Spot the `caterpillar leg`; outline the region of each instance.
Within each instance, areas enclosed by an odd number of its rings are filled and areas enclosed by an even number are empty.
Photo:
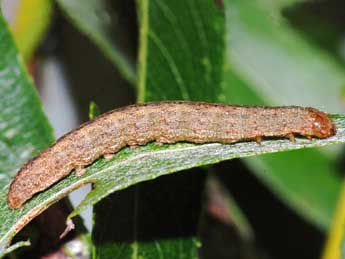
[[[291,142],[296,142],[295,136],[291,133],[290,133],[288,134],[287,135],[287,136]]]
[[[256,138],[255,136],[255,141],[259,144],[261,144],[262,140],[262,136],[257,136]]]
[[[114,156],[115,155],[110,153],[108,154],[104,154],[103,156],[105,160],[111,160]]]
[[[86,171],[87,170],[83,167],[85,166],[78,166],[75,168],[76,172],[77,177],[78,176],[82,176]]]
[[[160,136],[160,137],[156,139],[155,144],[160,146],[164,144],[175,143],[175,141],[168,137],[164,136]]]

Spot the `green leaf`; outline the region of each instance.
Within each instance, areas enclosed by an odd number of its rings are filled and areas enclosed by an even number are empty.
[[[134,150],[127,148],[119,152],[112,160],[108,161],[101,159],[89,167],[86,174],[79,178],[73,174],[68,177],[55,186],[40,195],[41,196],[46,193],[52,193],[62,188],[62,182],[68,181],[72,185],[72,181],[76,181],[73,185],[67,188],[77,188],[86,183],[86,182],[95,183],[95,189],[81,202],[72,216],[76,215],[88,206],[97,202],[108,194],[117,190],[125,188],[141,181],[154,179],[158,176],[198,166],[215,163],[225,160],[241,157],[246,157],[264,154],[306,148],[319,147],[327,145],[343,143],[345,140],[345,116],[338,116],[334,118],[338,131],[336,136],[326,139],[314,139],[310,141],[306,139],[299,139],[294,143],[284,139],[278,140],[264,140],[261,145],[254,142],[244,142],[228,145],[215,143],[198,145],[187,143],[180,143],[169,145],[158,146],[152,143],[145,146],[139,147]],[[53,196],[51,200],[56,200]]]
[[[185,185],[178,184],[180,178],[186,176],[181,174],[170,177],[170,181],[165,181],[165,177],[139,184],[110,196],[95,206],[95,222],[93,236],[95,247],[95,255],[99,258],[130,258],[134,257],[143,258],[195,258],[195,252],[193,248],[198,245],[198,241],[189,234],[192,233],[194,227],[191,223],[186,229],[185,225],[197,219],[199,215],[197,211],[187,210],[170,210],[171,202],[166,202],[162,203],[162,199],[170,195],[178,199],[180,204],[193,208],[198,207],[198,202],[188,195],[191,189],[196,185],[201,189],[201,182],[195,181],[195,175],[188,174],[189,183]],[[176,217],[179,221],[177,225],[171,217]],[[157,186],[161,187],[161,192],[157,195]],[[184,238],[180,236],[182,228],[185,234]],[[172,190],[170,185],[176,187]],[[177,198],[184,195],[183,199]],[[185,217],[180,217],[182,213]]]
[[[36,154],[42,149],[49,145],[53,140],[52,130],[42,110],[41,104],[33,86],[32,81],[29,77],[25,69],[21,56],[19,55],[7,26],[1,14],[0,17],[0,187],[1,191],[0,198],[0,257],[4,255],[6,249],[14,235],[27,223],[29,218],[31,218],[39,212],[30,211],[15,211],[8,209],[6,199],[7,190],[10,182],[19,167],[30,158]]]
[[[19,220],[30,219],[30,216],[45,208],[65,196],[72,191],[88,183],[94,183],[95,187],[79,205],[71,216],[73,217],[89,206],[96,203],[113,192],[123,189],[140,182],[154,179],[160,176],[198,166],[211,164],[230,159],[242,157],[254,156],[263,154],[298,149],[345,143],[345,116],[336,116],[334,121],[338,129],[337,135],[330,138],[321,140],[317,139],[310,141],[306,139],[297,139],[296,144],[284,139],[278,140],[264,140],[261,145],[254,142],[244,142],[228,145],[215,143],[198,145],[187,143],[180,143],[176,144],[159,146],[151,144],[134,149],[126,148],[116,154],[112,160],[108,161],[104,159],[100,159],[87,168],[86,173],[80,177],[73,173],[50,188],[36,196],[27,203],[20,210],[12,210],[7,207],[5,196],[7,192],[7,186],[3,188],[3,191],[0,197],[1,221],[6,223],[0,225],[1,245],[0,256],[4,251],[5,246],[10,237],[9,235],[13,234],[13,228],[24,222]],[[121,243],[121,249],[128,248],[125,243]],[[109,214],[111,208],[107,207],[105,211]],[[312,179],[313,174],[309,175]],[[101,222],[104,226],[105,222]]]
[[[163,100],[182,100],[215,101],[220,90],[223,77],[224,51],[224,14],[220,6],[213,1],[164,1],[152,0],[146,5],[142,3],[141,26],[141,34],[139,84],[139,102]]]
[[[136,85],[136,78],[135,65],[126,57],[118,46],[111,30],[111,25],[109,21],[110,16],[106,7],[104,1],[94,0],[56,0],[60,7],[70,20],[77,28],[94,42],[104,54],[116,67],[126,80],[128,80],[132,85]]]
[[[345,77],[344,69],[340,67],[335,59],[305,40],[292,29],[275,9],[271,9],[257,1],[247,1],[227,0],[226,5],[226,10],[228,37],[228,57],[223,90],[222,101],[240,104],[280,105],[285,104],[310,105],[328,111],[343,111],[339,97]],[[327,228],[330,224],[338,193],[340,189],[340,181],[337,176],[338,172],[334,163],[334,154],[312,150],[301,150],[289,153],[269,155],[247,159],[245,161],[256,175],[285,202],[293,208],[296,212],[322,229]],[[324,192],[319,192],[321,187]],[[312,172],[313,178],[309,177]]]
[[[4,254],[6,248],[17,229],[48,206],[65,196],[70,192],[88,183],[95,183],[95,188],[80,205],[72,216],[78,213],[87,206],[94,204],[111,193],[143,181],[151,180],[159,176],[198,166],[214,163],[228,159],[308,147],[314,147],[345,142],[345,117],[341,116],[334,118],[338,128],[337,136],[324,140],[312,140],[298,139],[295,144],[285,140],[263,141],[262,145],[252,142],[246,142],[230,145],[212,144],[196,145],[184,143],[160,146],[152,144],[134,150],[125,149],[120,152],[110,161],[100,159],[88,168],[86,174],[79,178],[73,173],[48,190],[37,195],[20,210],[9,210],[6,203],[6,196],[9,180],[8,176],[2,176],[4,171],[14,173],[19,166],[35,153],[52,141],[51,131],[43,115],[37,98],[20,63],[18,70],[17,54],[7,32],[1,19],[0,26],[0,54],[11,58],[1,58],[0,65],[0,80],[6,83],[0,84],[1,98],[5,100],[0,103],[0,115],[5,114],[1,122],[5,125],[19,125],[18,138],[7,138],[12,135],[2,128],[0,134],[1,154],[8,154],[7,157],[0,156],[1,172],[0,186],[3,190],[0,196],[0,218],[4,224],[0,224],[0,255]],[[149,1],[142,1],[141,18],[143,27],[141,37],[146,43],[141,45],[141,61],[140,86],[141,100],[181,98],[185,96],[195,99],[213,101],[218,96],[228,99],[224,94],[220,83],[222,79],[222,39],[223,31],[216,26],[222,26],[221,15],[217,15],[216,8],[205,5],[197,5],[195,1],[187,1],[169,2],[161,7],[163,1],[150,1],[150,6],[145,6]],[[151,251],[159,251],[158,243],[119,243],[118,250],[129,249],[131,255],[141,255],[150,250],[146,246],[150,246]],[[166,242],[172,241],[163,250],[170,254],[168,250],[175,246],[174,242],[185,245],[182,254],[192,258],[195,254],[195,249],[198,245],[193,236],[188,236],[186,242],[180,238],[173,240],[162,240]],[[182,28],[179,32],[172,31],[176,38],[169,36],[169,31],[162,25],[171,22],[171,9],[175,5],[182,14],[174,16],[187,22],[175,28]],[[184,36],[193,42],[191,49],[181,53],[183,43],[178,34],[184,32]],[[219,43],[213,48],[196,46],[198,41],[203,45],[202,35],[209,37],[207,42]],[[246,86],[249,80],[236,70],[232,78]],[[158,39],[151,36],[151,28],[157,29],[162,26]],[[1,72],[14,65],[10,78]],[[10,82],[21,87],[9,87],[1,89]],[[328,180],[330,187],[338,180]],[[249,89],[253,94],[252,98],[256,99],[255,90]],[[188,58],[180,58],[179,53],[183,56],[188,54]],[[106,213],[110,212],[107,207],[103,207]],[[24,96],[30,96],[30,98],[14,98]],[[193,8],[183,8],[191,4]],[[173,25],[181,23],[173,20]],[[171,54],[170,49],[174,49],[174,55]],[[172,44],[168,39],[177,41]],[[180,14],[175,10],[172,14]],[[194,55],[186,53],[190,50]],[[188,60],[192,60],[192,67]],[[22,143],[31,143],[26,146]],[[200,17],[199,21],[194,17]],[[8,44],[7,48],[1,49]],[[214,23],[209,21],[219,21]]]
[[[341,179],[337,171],[335,164],[317,150],[301,150],[297,152],[286,152],[281,157],[279,153],[256,158],[246,159],[247,164],[258,177],[271,188],[271,189],[282,201],[291,206],[301,215],[317,226],[325,229],[330,225],[335,207],[340,188]]]

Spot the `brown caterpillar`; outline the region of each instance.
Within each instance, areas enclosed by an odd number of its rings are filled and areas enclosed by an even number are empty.
[[[180,141],[186,141],[196,143],[216,142],[225,143],[231,143],[243,140],[255,140],[260,144],[262,137],[287,137],[294,142],[294,135],[308,137],[326,138],[336,134],[336,127],[326,114],[315,109],[293,106],[275,107],[239,106],[196,102],[168,101],[133,105],[111,111],[102,115],[95,119],[84,124],[57,140],[53,145],[42,152],[36,157],[26,163],[18,172],[10,187],[8,195],[8,204],[10,208],[19,208],[36,193],[44,190],[66,176],[75,168],[79,174],[83,173],[83,168],[102,156],[106,157],[115,153],[126,146],[143,145],[152,141],[159,143],[174,143]]]

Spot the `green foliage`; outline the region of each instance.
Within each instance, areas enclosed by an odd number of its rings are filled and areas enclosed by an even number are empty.
[[[68,218],[73,218],[86,208],[95,204],[93,239],[95,257],[128,258],[133,257],[154,258],[196,258],[200,243],[196,231],[183,235],[182,219],[188,216],[174,212],[186,210],[190,205],[175,193],[170,193],[162,181],[157,186],[138,185],[138,183],[155,179],[160,176],[236,158],[244,158],[251,171],[283,201],[300,215],[321,229],[325,229],[329,226],[341,182],[335,163],[339,150],[306,149],[337,144],[345,142],[345,115],[332,116],[338,128],[337,136],[322,140],[297,139],[296,144],[284,139],[263,141],[261,145],[254,142],[244,142],[228,145],[214,143],[198,145],[185,143],[158,146],[153,143],[134,149],[125,148],[108,161],[101,158],[87,168],[86,173],[80,178],[73,173],[52,187],[36,196],[18,210],[10,210],[5,202],[10,181],[19,167],[53,141],[52,131],[42,111],[41,106],[5,23],[0,16],[0,187],[2,191],[0,195],[0,257],[24,243],[9,247],[11,239],[29,221],[42,211],[74,190],[86,184],[92,183],[94,188]],[[149,0],[137,1],[140,35],[138,80],[131,63],[116,45],[111,33],[111,24],[106,22],[107,10],[101,1],[56,0],[58,4],[66,15],[81,32],[88,36],[129,82],[138,85],[138,102],[179,99],[242,104],[291,105],[313,106],[332,113],[343,113],[340,97],[345,79],[344,69],[334,57],[303,37],[281,16],[281,9],[299,0],[262,1],[224,0],[224,7],[220,1],[189,1]],[[176,229],[177,236],[162,237],[146,236],[145,222],[149,217],[153,226],[156,220],[164,220]],[[171,210],[171,217],[158,219],[154,216],[162,205]],[[162,198],[159,204],[152,208],[146,197],[149,190],[154,197]],[[89,112],[92,118],[100,112],[93,103]],[[174,184],[193,189],[192,184],[177,180]],[[118,191],[133,186],[125,192]]]
[[[53,140],[53,136],[51,128],[45,116],[42,111],[41,105],[33,86],[32,81],[27,74],[21,58],[16,49],[15,45],[7,27],[1,15],[0,16],[0,51],[1,55],[0,62],[0,152],[0,187],[1,191],[0,198],[0,256],[4,254],[6,248],[9,244],[11,239],[21,228],[27,218],[25,215],[29,210],[23,211],[12,211],[7,208],[6,196],[9,185],[16,172],[22,164],[41,150],[49,145]]]
[[[139,101],[180,100],[215,101],[217,95],[220,91],[223,75],[225,28],[223,11],[212,1],[156,1],[145,1],[141,2],[139,10],[142,14],[141,31],[141,46],[146,46],[146,49],[141,48],[141,53],[147,54],[141,57],[139,91]]]

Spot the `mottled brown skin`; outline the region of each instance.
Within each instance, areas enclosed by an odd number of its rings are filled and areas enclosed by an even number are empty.
[[[74,168],[81,173],[83,168],[102,156],[108,156],[115,153],[126,146],[143,145],[152,141],[159,143],[173,143],[181,141],[186,141],[196,143],[217,142],[224,143],[231,143],[243,140],[256,140],[260,142],[262,137],[288,137],[292,140],[294,135],[309,137],[326,138],[336,134],[336,129],[330,118],[324,113],[312,108],[308,108],[292,106],[280,107],[266,107],[240,106],[194,102],[171,101],[133,105],[111,111],[83,125],[59,139],[50,147],[28,162],[20,169],[10,187],[8,195],[8,204],[10,208],[18,208],[35,194],[46,189],[69,174]]]

